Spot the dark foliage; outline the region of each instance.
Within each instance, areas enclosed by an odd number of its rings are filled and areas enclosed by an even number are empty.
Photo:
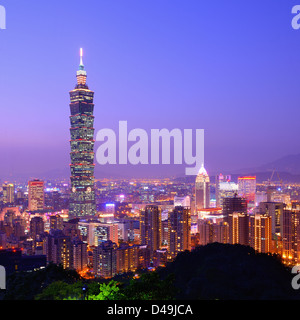
[[[178,299],[201,299],[210,300],[214,299],[227,300],[255,300],[300,299],[300,292],[293,289],[291,285],[292,275],[290,269],[281,263],[280,257],[276,255],[256,253],[253,248],[246,246],[214,243],[205,246],[201,246],[190,252],[187,251],[179,254],[173,262],[168,264],[166,268],[162,268],[159,272],[162,278],[172,273],[175,277],[174,285],[178,288],[179,292],[176,297]]]
[[[174,286],[174,280],[173,275],[169,275],[164,278],[166,279],[161,279],[157,272],[147,272],[149,273],[144,273],[137,279],[132,279],[129,284],[122,287],[118,295],[115,296],[116,299],[123,300],[173,300],[177,291],[177,290]]]
[[[37,271],[29,272],[17,272],[8,276],[6,284],[6,290],[2,294],[2,300],[33,300],[36,295],[40,293],[48,286],[52,283],[58,281],[63,281],[69,284],[73,283],[79,280],[80,278],[79,274],[73,270],[65,270],[62,266],[53,264],[49,264],[46,268]]]

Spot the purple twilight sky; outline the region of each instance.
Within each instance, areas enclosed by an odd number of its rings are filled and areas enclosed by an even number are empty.
[[[2,0],[0,4],[6,7],[6,30],[0,30],[0,98],[1,112],[0,133],[0,178],[5,180],[19,175],[41,177],[48,171],[69,171],[69,91],[74,88],[79,61],[79,47],[84,48],[84,62],[88,75],[88,85],[95,93],[95,132],[103,128],[117,129],[119,120],[127,120],[129,128],[158,129],[205,129],[205,165],[208,172],[229,171],[246,167],[255,167],[289,154],[300,154],[300,101],[298,96],[300,89],[300,32],[291,28],[291,9],[297,2],[286,0],[253,0],[249,2],[237,0],[142,0],[74,0],[70,1]],[[176,174],[184,175],[184,168],[177,166],[97,166],[97,171],[109,174],[145,175]]]

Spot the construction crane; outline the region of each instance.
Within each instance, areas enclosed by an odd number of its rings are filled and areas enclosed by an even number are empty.
[[[271,183],[271,182],[275,173],[275,171],[276,171],[278,179],[279,182],[281,187],[282,187],[283,182],[281,178],[280,179],[279,175],[278,171],[277,171],[274,169],[269,180],[268,179],[268,184],[270,187]]]

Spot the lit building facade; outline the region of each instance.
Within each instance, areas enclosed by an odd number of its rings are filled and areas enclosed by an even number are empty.
[[[153,258],[153,254],[156,250],[160,249],[161,243],[161,210],[158,206],[152,205],[147,205],[144,210],[141,210],[140,215],[140,237],[142,245],[146,245],[149,249],[151,258]]]
[[[61,264],[65,270],[73,267],[73,245],[69,236],[64,235],[61,230],[56,230],[52,229],[47,237],[45,245],[45,249],[48,263]]]
[[[93,240],[93,245],[97,246],[101,243],[110,240],[118,245],[118,224],[116,223],[94,223],[94,227],[92,231],[93,232],[93,236],[94,242]]]
[[[40,211],[44,210],[45,204],[44,185],[44,181],[38,180],[33,180],[28,182],[28,210],[31,211]]]
[[[73,257],[72,261],[72,265],[73,269],[80,271],[86,268],[88,263],[87,248],[87,243],[84,242],[79,240],[73,240],[72,243],[73,244],[72,251]]]
[[[117,244],[116,244],[109,240],[110,241],[107,241],[102,243],[93,250],[93,271],[96,276],[105,278],[109,278],[114,277],[117,273]]]
[[[227,197],[234,197],[234,195],[238,193],[238,184],[232,181],[231,180],[231,176],[229,175],[225,176],[221,174],[217,176],[216,177],[216,185],[215,189],[216,203],[216,207],[222,207],[223,203],[223,199]]]
[[[184,197],[175,196],[174,199],[174,207],[178,206],[189,207],[191,206],[191,203],[190,196],[182,196]]]
[[[205,208],[209,208],[210,204],[210,179],[203,165],[202,165],[200,169],[196,178],[195,185],[195,211],[197,212],[202,209]]]
[[[132,272],[139,268],[139,246],[137,245],[133,245],[131,246],[125,243],[123,243],[116,249],[117,253],[117,258],[116,256],[117,262],[117,272],[119,273]]]
[[[14,184],[8,183],[4,183],[2,187],[3,191],[3,203],[6,204],[10,204],[14,203],[14,195],[15,189]]]
[[[168,223],[168,252],[171,258],[174,258],[179,252],[187,250],[191,250],[191,212],[190,207],[176,206],[173,210],[169,212]]]
[[[282,217],[285,206],[285,204],[284,203],[274,202],[261,202],[258,207],[259,212],[266,214],[272,217],[272,233],[273,235],[278,234],[280,234]]]
[[[70,91],[70,110],[71,114],[70,119],[71,126],[70,130],[71,138],[70,142],[71,148],[70,156],[71,160],[70,169],[71,167],[71,190],[69,210],[69,217],[75,217],[94,216],[96,213],[95,192],[94,185],[94,130],[93,126],[94,122],[94,118],[93,114],[94,108],[93,100],[94,96],[94,92],[89,89],[86,83],[87,74],[82,61],[82,49],[81,52],[81,59],[79,69],[77,72],[77,84],[74,90]]]
[[[300,231],[300,211],[292,209],[292,210],[283,210],[282,221],[281,231],[282,239],[282,257],[284,262],[288,264],[298,264],[300,260],[300,243],[299,239]]]
[[[246,199],[249,203],[254,204],[255,204],[256,188],[256,177],[254,176],[246,176],[244,177],[239,177],[238,180],[238,191],[239,189],[238,195]]]
[[[201,245],[205,245],[209,243],[217,242],[220,243],[225,243],[223,244],[229,243],[229,226],[227,222],[219,221],[221,222],[214,222],[213,220],[209,219],[199,219],[198,222],[199,240],[199,244]]]
[[[249,234],[249,238],[250,246],[256,250],[257,251],[263,253],[267,253],[272,252],[272,231],[271,233],[272,227],[272,217],[267,214],[263,214],[257,213],[256,214],[249,216],[250,222]]]
[[[229,243],[232,244],[239,244],[248,246],[249,244],[249,215],[244,213],[235,212],[230,214],[229,214],[228,218],[229,232]]]
[[[231,175],[226,175],[220,174],[215,177],[215,191],[216,203],[216,207],[221,207],[222,205],[222,199],[225,197],[233,197],[236,192],[237,194],[238,190],[238,186],[235,182],[231,181]]]

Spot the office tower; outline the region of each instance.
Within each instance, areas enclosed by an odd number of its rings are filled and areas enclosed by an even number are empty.
[[[210,206],[210,180],[208,175],[202,163],[202,165],[200,169],[196,178],[195,185],[195,210],[197,213],[200,209],[207,208]]]
[[[3,191],[3,204],[10,204],[14,203],[14,193],[15,189],[14,184],[8,183],[4,183],[2,187]]]
[[[153,253],[160,248],[161,244],[161,211],[159,207],[154,205],[147,205],[144,210],[141,210],[140,217],[140,229],[141,245],[147,245],[150,251],[150,257],[153,258]]]
[[[294,265],[300,263],[300,243],[299,239],[300,231],[300,211],[292,209],[293,210],[284,210],[282,216],[282,224],[281,228],[282,242],[282,257],[285,263]]]
[[[238,195],[244,198],[249,202],[253,204],[254,204],[255,200],[256,188],[256,177],[254,176],[247,176],[243,177],[239,177],[238,180],[238,191],[239,189]]]
[[[36,217],[31,218],[30,223],[30,234],[33,240],[34,240],[38,237],[36,236],[44,233],[44,222],[42,217],[40,217],[36,216]]]
[[[50,224],[50,229],[58,229],[63,230],[63,218],[59,215],[58,214],[50,216],[49,220]]]
[[[70,156],[71,160],[70,168],[71,170],[71,191],[69,209],[69,217],[75,217],[94,216],[96,213],[95,192],[94,185],[94,130],[93,126],[94,122],[94,115],[93,117],[94,106],[93,102],[94,92],[89,89],[86,83],[87,74],[82,61],[82,50],[81,50],[79,70],[77,72],[77,84],[74,90],[70,91],[70,110],[71,114],[70,119],[71,126],[70,130],[71,138],[70,142],[71,150]]]
[[[247,200],[236,195],[234,197],[230,197],[226,198],[223,199],[223,206],[222,210],[225,220],[226,220],[229,215],[235,212],[243,213],[247,213]]]
[[[48,263],[61,264],[64,269],[72,268],[73,262],[73,245],[70,237],[65,235],[61,230],[56,230],[52,229],[46,239],[45,248]]]
[[[117,271],[117,245],[110,240],[102,243],[93,250],[93,271],[96,276],[106,278],[110,278],[116,275]]]
[[[78,239],[74,239],[73,241],[72,239],[73,249],[73,260],[72,258],[73,263],[72,268],[76,270],[80,271],[86,268],[88,263],[87,250],[87,243],[84,242]]]
[[[231,181],[231,176],[225,176],[221,174],[216,177],[216,186],[215,190],[216,200],[216,207],[222,207],[223,205],[223,198],[230,197],[234,197],[234,196],[238,191],[238,186],[235,182]]]
[[[266,214],[272,217],[272,226],[271,230],[273,235],[275,234],[279,234],[280,232],[281,226],[281,222],[283,211],[285,207],[285,203],[269,202],[261,202],[258,207],[258,212]]]
[[[179,252],[187,250],[191,250],[191,212],[189,207],[176,206],[173,210],[169,212],[168,223],[168,252],[171,258],[174,258]]]
[[[267,253],[272,252],[272,240],[271,223],[272,217],[267,214],[255,213],[257,214],[251,215],[249,216],[250,222],[249,234],[249,238],[250,246],[253,248],[257,251],[263,253]]]
[[[230,214],[229,214],[228,218],[229,232],[229,243],[232,244],[236,244],[249,245],[249,215],[244,213],[235,212]]]
[[[39,180],[35,179],[37,180],[29,181],[28,186],[28,210],[31,211],[39,211],[44,210],[45,203],[44,190],[44,181]]]

